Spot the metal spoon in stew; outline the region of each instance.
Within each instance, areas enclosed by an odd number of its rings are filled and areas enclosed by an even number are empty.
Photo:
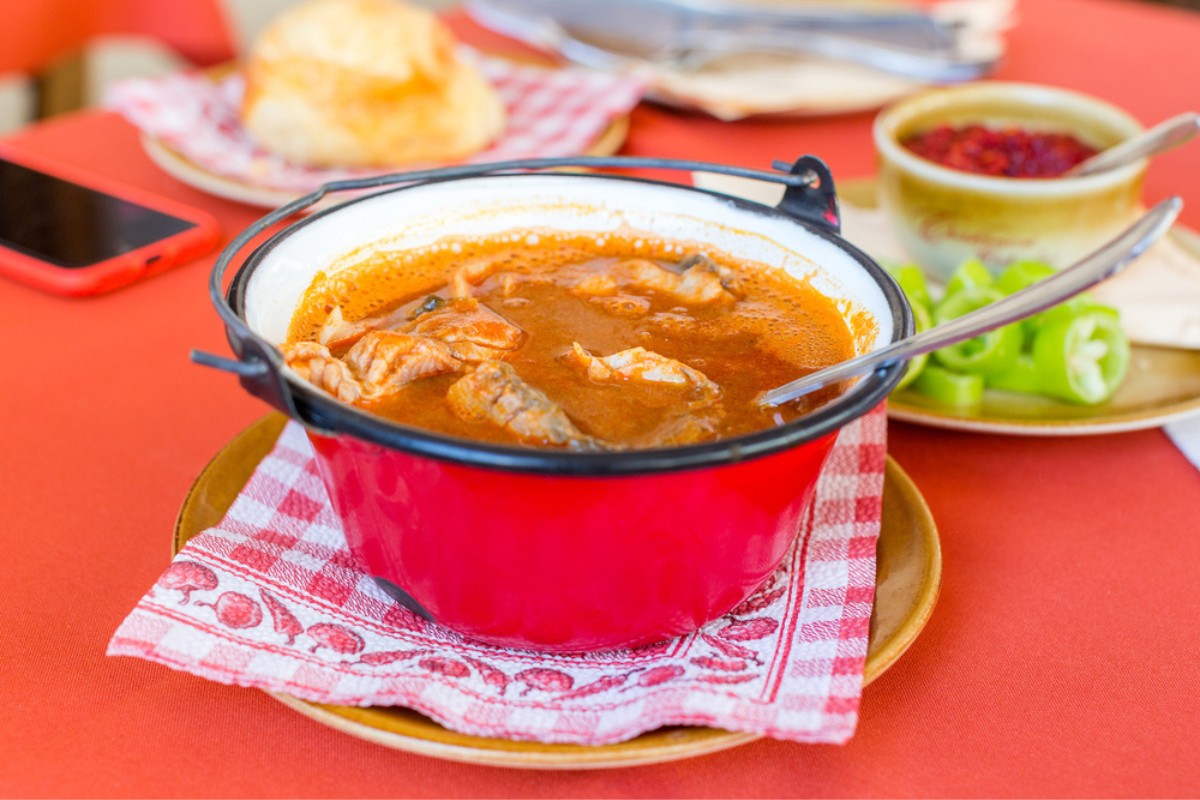
[[[1200,130],[1200,114],[1187,112],[1171,118],[1133,137],[1100,152],[1081,162],[1065,172],[1062,177],[1079,177],[1109,170],[1148,156],[1157,154],[1181,145],[1195,136]]]
[[[984,307],[918,334],[900,340],[880,349],[820,370],[764,393],[757,402],[764,406],[779,405],[840,381],[890,367],[898,362],[977,336],[991,330],[1023,319],[1053,306],[1115,274],[1139,256],[1166,232],[1182,208],[1182,199],[1173,197],[1158,204],[1116,238],[1076,263],[1037,283]]]

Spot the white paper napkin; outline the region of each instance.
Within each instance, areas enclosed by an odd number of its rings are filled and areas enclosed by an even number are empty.
[[[1170,423],[1164,426],[1164,431],[1171,440],[1197,469],[1200,469],[1200,416],[1196,416]]]
[[[928,85],[921,81],[897,76],[861,65],[818,57],[775,53],[731,53],[697,68],[676,68],[658,65],[646,65],[654,80],[651,92],[657,98],[688,107],[697,107],[721,119],[734,120],[760,114],[827,114],[876,107]],[[1005,49],[1004,33],[1015,24],[1015,0],[940,0],[927,6],[932,15],[956,28],[960,54],[982,60],[998,60]]]

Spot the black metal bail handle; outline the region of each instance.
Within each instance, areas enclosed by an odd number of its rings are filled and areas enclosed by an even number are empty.
[[[774,162],[774,172],[699,161],[635,156],[576,156],[522,159],[395,173],[329,182],[261,217],[232,239],[217,258],[209,280],[210,299],[225,325],[237,361],[198,351],[191,352],[193,362],[236,374],[245,388],[296,419],[300,416],[282,373],[283,361],[276,348],[252,332],[230,305],[224,291],[225,276],[235,257],[259,234],[323,200],[328,194],[375,189],[401,184],[409,184],[567,168],[602,169],[638,168],[714,173],[786,185],[785,196],[778,208],[786,213],[837,232],[839,224],[833,182],[824,163],[814,156],[803,156],[794,163]],[[832,206],[832,218],[823,212]],[[814,201],[820,207],[814,212]]]
[[[841,223],[839,206],[834,182],[828,167],[818,157],[807,155],[798,159],[792,165],[782,161],[773,162],[773,166],[780,170],[790,170],[793,174],[815,176],[816,180],[810,180],[798,185],[789,185],[778,207],[782,211],[792,216],[840,234]]]

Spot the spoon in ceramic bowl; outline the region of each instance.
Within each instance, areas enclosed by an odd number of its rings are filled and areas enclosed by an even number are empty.
[[[1086,159],[1065,172],[1062,177],[1080,177],[1116,168],[1144,157],[1160,153],[1185,143],[1200,131],[1200,114],[1193,112],[1185,112],[1162,122],[1137,135]]]
[[[1182,208],[1181,198],[1174,197],[1161,202],[1114,239],[1074,264],[1041,281],[991,304],[918,334],[900,340],[877,350],[820,370],[764,393],[757,402],[764,406],[779,405],[840,381],[890,367],[897,363],[979,335],[994,329],[1023,319],[1051,307],[1117,273],[1140,255],[1166,232]]]

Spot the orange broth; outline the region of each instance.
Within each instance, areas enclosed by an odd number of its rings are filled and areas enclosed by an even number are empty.
[[[597,384],[562,360],[575,341],[599,357],[639,346],[697,369],[720,387],[718,437],[725,438],[780,425],[830,400],[838,390],[825,390],[783,407],[763,409],[755,401],[763,391],[855,355],[854,332],[864,325],[860,318],[847,323],[834,301],[780,269],[735,260],[721,253],[676,242],[641,237],[519,232],[484,241],[448,239],[422,251],[372,254],[349,268],[319,274],[304,295],[289,330],[288,342],[315,341],[328,315],[338,306],[349,322],[398,309],[406,318],[432,295],[449,299],[451,273],[464,264],[488,263],[488,275],[472,285],[472,296],[525,332],[520,347],[504,358],[522,379],[560,406],[580,430],[616,447],[638,447],[671,418],[690,411],[676,388],[637,383]],[[647,290],[625,290],[642,299],[642,313],[618,314],[594,299],[573,293],[571,286],[589,275],[605,272],[624,259],[642,258],[675,272],[685,254],[701,251],[714,262],[733,271],[739,283],[736,301],[687,305],[673,295]],[[516,440],[506,429],[462,420],[450,412],[444,397],[459,374],[444,374],[416,381],[394,396],[366,406],[369,411],[399,423],[464,438],[514,444]]]

